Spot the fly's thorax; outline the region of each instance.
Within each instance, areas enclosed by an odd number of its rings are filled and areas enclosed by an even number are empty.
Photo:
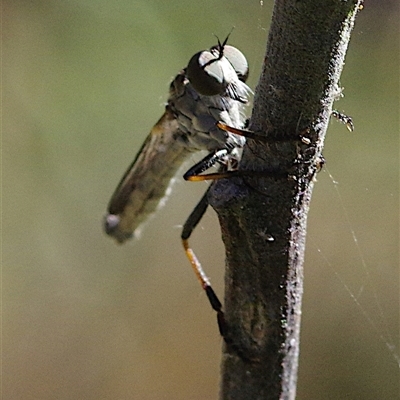
[[[205,150],[212,151],[226,147],[243,146],[246,139],[222,130],[216,126],[217,122],[223,122],[230,126],[239,127],[243,127],[245,118],[244,115],[244,104],[227,96],[214,95],[210,96],[199,94],[194,88],[187,78],[185,78],[181,72],[174,80],[171,85],[170,97],[168,101],[168,105],[174,114],[183,137],[177,138],[183,142],[194,150]],[[242,93],[248,94],[249,89],[243,89]],[[241,85],[248,86],[239,81]]]

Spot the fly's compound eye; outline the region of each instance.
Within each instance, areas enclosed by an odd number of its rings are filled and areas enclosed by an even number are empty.
[[[186,75],[194,89],[200,94],[210,96],[218,95],[225,96],[243,103],[247,103],[247,94],[251,91],[244,82],[248,75],[248,65],[245,57],[239,50],[231,46],[224,45],[219,44],[208,51],[203,51],[195,54],[191,59],[186,69]]]
[[[246,82],[249,75],[249,69],[247,59],[241,51],[234,47],[226,44],[223,48],[223,55],[229,62],[232,66],[236,73],[238,77],[242,82]],[[211,53],[218,55],[220,54],[220,46],[215,46],[210,49]]]
[[[228,86],[237,76],[233,68],[225,57],[221,57],[215,52],[203,51],[195,54],[190,60],[186,71],[187,77],[195,90],[200,94],[210,96],[223,94]]]

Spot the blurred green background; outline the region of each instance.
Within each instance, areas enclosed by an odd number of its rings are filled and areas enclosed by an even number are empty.
[[[102,233],[101,222],[109,197],[149,131],[163,111],[170,80],[196,51],[210,47],[216,40],[213,33],[223,39],[235,25],[230,41],[247,55],[251,68],[250,87],[255,87],[264,54],[273,2],[227,0],[194,2],[74,0],[18,1],[3,0],[2,32],[3,220],[3,373],[3,399],[195,399],[217,399],[221,343],[215,319],[180,247],[180,226],[205,189],[206,183],[185,183],[179,178],[168,203],[148,224],[140,240],[119,247]],[[311,207],[306,260],[298,399],[395,399],[399,394],[399,369],[395,358],[399,353],[399,68],[398,5],[394,2],[367,2],[357,21],[341,81],[345,95],[335,106],[353,116],[357,130],[351,134],[337,121],[331,121],[325,152],[327,168],[319,174]],[[209,210],[191,242],[219,294],[223,293],[224,251],[215,214]],[[328,173],[338,182],[337,190]]]

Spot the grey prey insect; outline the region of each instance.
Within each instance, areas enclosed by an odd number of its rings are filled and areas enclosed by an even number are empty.
[[[245,123],[244,108],[251,92],[245,81],[248,75],[248,65],[245,57],[239,50],[226,44],[227,38],[222,44],[218,39],[218,44],[209,50],[196,53],[190,60],[186,68],[179,72],[170,85],[169,95],[164,114],[154,126],[132,163],[125,173],[110,200],[107,214],[104,219],[104,231],[120,244],[139,234],[142,224],[164,203],[176,174],[184,161],[195,152],[206,150],[209,154],[185,173],[184,179],[193,181],[219,178],[234,170],[240,160],[241,150],[247,139],[239,132]],[[206,293],[213,309],[217,312],[218,322],[221,334],[227,341],[222,306],[215,294],[205,273],[188,243],[188,238],[208,207],[207,191],[184,224],[181,238],[187,256],[197,277]],[[217,173],[201,175],[215,164],[219,164],[219,169]],[[238,134],[233,133],[223,127],[239,128]]]

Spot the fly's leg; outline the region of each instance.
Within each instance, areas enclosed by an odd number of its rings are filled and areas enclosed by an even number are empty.
[[[217,122],[217,127],[227,132],[233,133],[237,135],[246,137],[247,138],[256,140],[264,142],[267,141],[271,141],[262,133],[256,132],[245,129],[236,128],[228,125],[222,122]],[[276,139],[273,140],[276,141]]]
[[[332,111],[331,115],[335,118],[340,122],[346,125],[347,129],[351,132],[354,131],[354,124],[352,118],[349,116],[336,110],[332,110]]]
[[[210,282],[194,252],[190,246],[188,241],[193,231],[203,216],[208,206],[208,193],[210,188],[208,188],[206,192],[189,216],[184,224],[181,236],[182,243],[187,257],[197,278],[205,292],[212,308],[217,314],[217,320],[220,334],[228,343],[227,336],[227,331],[224,317],[224,313],[222,310],[222,304],[213,289]]]
[[[211,187],[210,185],[206,192],[189,216],[184,224],[181,235],[182,244],[186,255],[198,280],[206,294],[212,309],[217,313],[217,321],[220,334],[226,344],[240,356],[242,360],[250,362],[257,361],[257,357],[252,357],[247,350],[243,350],[239,343],[236,343],[232,338],[228,324],[226,322],[222,304],[212,287],[209,279],[205,273],[198,259],[189,244],[189,238],[203,216],[209,204],[208,199],[208,194]],[[242,174],[234,174],[240,171],[223,171],[218,173],[205,175],[196,175],[205,171],[221,160],[230,152],[226,150],[222,150],[210,154],[188,171],[185,175],[185,180],[202,180],[223,178]],[[253,175],[255,171],[247,171]]]
[[[215,180],[225,178],[231,178],[237,176],[261,176],[272,175],[274,176],[287,175],[287,172],[272,171],[268,172],[264,171],[260,171],[228,170],[230,171],[223,170],[215,173],[201,174],[213,166],[217,163],[223,163],[224,159],[230,154],[230,149],[221,149],[211,153],[205,157],[199,162],[189,169],[183,176],[184,179],[188,181],[196,181]],[[276,141],[265,137],[262,133],[260,133],[232,127],[221,122],[218,122],[217,125],[220,129],[246,137],[265,142]],[[308,133],[310,129],[305,129],[303,133]],[[285,141],[289,139],[281,139]],[[303,140],[302,136],[299,137]]]
[[[212,308],[217,314],[217,320],[220,334],[227,343],[227,332],[222,304],[213,289],[210,282],[194,252],[189,245],[189,238],[203,216],[208,206],[208,199],[209,187],[199,202],[189,216],[184,224],[181,236],[182,243],[187,257],[197,278],[205,292]],[[191,181],[214,180],[226,177],[226,172],[220,172],[211,174],[201,175],[204,172],[225,158],[229,153],[229,149],[221,149],[209,154],[198,163],[189,169],[184,175],[184,179]]]
[[[218,122],[217,125],[219,128],[228,132],[263,142],[268,142],[271,140],[262,133],[252,131],[245,129],[240,129],[229,126],[222,122]],[[333,110],[331,115],[339,121],[345,124],[348,130],[352,132],[354,129],[354,124],[352,118],[349,116],[336,110]],[[305,144],[310,144],[311,140],[307,136],[310,130],[306,127],[299,135],[299,139]],[[319,172],[322,168],[325,163],[325,160],[323,156],[321,156],[317,163],[317,167],[316,171]],[[238,175],[247,174],[247,171],[234,171]],[[275,142],[280,139],[274,139]],[[281,140],[285,140],[283,137]]]
[[[199,162],[192,167],[184,174],[183,178],[188,181],[194,181],[215,180],[225,178],[230,178],[236,176],[252,175],[251,176],[257,175],[265,176],[267,172],[249,171],[224,170],[216,173],[201,174],[217,163],[223,161],[228,156],[231,150],[224,148],[211,153],[205,157]],[[241,129],[230,126],[222,122],[218,122],[217,127],[222,130],[252,139],[264,142],[275,142],[280,140],[285,141],[294,139],[283,138],[279,139],[265,137],[265,134],[261,132],[256,132],[245,129]],[[309,141],[309,139],[303,135],[309,134],[309,128],[307,128],[300,133],[299,138],[305,143]],[[276,171],[271,171],[270,175],[281,175]]]
[[[209,204],[208,199],[208,194],[211,187],[210,185],[206,192],[189,216],[184,224],[181,235],[182,244],[186,255],[198,280],[206,294],[212,309],[217,313],[217,321],[220,334],[227,346],[234,350],[243,360],[252,361],[257,360],[247,353],[249,352],[243,350],[239,343],[236,343],[231,336],[229,327],[226,322],[222,304],[212,287],[209,279],[205,273],[198,259],[189,244],[189,238],[203,216]],[[243,172],[253,176],[259,172],[255,171],[223,171],[212,174],[200,175],[218,162],[222,162],[229,153],[229,149],[223,149],[212,153],[188,170],[184,176],[185,180],[194,181],[198,181],[211,179],[212,180],[235,176],[243,176]],[[260,172],[260,175],[265,176],[266,172]]]
[[[208,199],[209,187],[199,202],[189,216],[184,224],[181,236],[182,243],[186,254],[191,264],[193,270],[204,291],[205,291],[210,304],[212,308],[217,314],[217,321],[220,334],[227,346],[230,346],[244,361],[251,361],[255,360],[235,342],[230,335],[229,328],[225,320],[225,315],[222,308],[222,304],[212,287],[209,279],[206,275],[199,261],[190,246],[188,240],[194,230],[203,216],[209,204]]]
[[[219,331],[226,344],[234,348],[241,355],[240,348],[234,344],[232,339],[229,336],[229,330],[226,323],[222,304],[212,287],[209,279],[205,273],[198,259],[189,244],[189,238],[203,216],[208,206],[208,195],[211,185],[209,187],[199,202],[189,216],[184,224],[181,235],[182,244],[186,255],[189,260],[193,270],[197,278],[206,294],[212,308],[217,314],[217,320]],[[201,173],[210,168],[217,163],[222,161],[229,153],[229,149],[222,149],[208,155],[196,164],[185,173],[184,179],[191,181],[213,180],[232,176],[238,171],[223,171],[212,174],[201,175]],[[245,359],[246,355],[242,353],[242,358]]]
[[[247,351],[243,351],[239,343],[236,343],[231,336],[229,327],[226,322],[222,304],[212,287],[209,279],[205,273],[198,259],[189,244],[189,238],[203,216],[209,204],[208,199],[208,195],[211,185],[189,216],[184,224],[181,235],[182,244],[186,255],[197,278],[201,286],[206,293],[209,302],[212,308],[217,314],[217,321],[220,334],[226,344],[231,348],[244,360],[251,361],[255,360]],[[217,163],[224,164],[225,159],[230,155],[230,149],[221,149],[209,154],[187,171],[184,175],[184,179],[188,181],[196,181],[213,180],[235,176],[251,175],[252,176],[257,175],[264,176],[269,174],[265,171],[227,171],[224,169],[216,173],[202,174]],[[258,138],[258,134],[249,131],[245,131],[245,136],[250,137],[247,133],[252,134],[252,138]],[[231,127],[224,124],[224,130],[232,132]],[[277,176],[277,171],[271,171],[271,175]],[[279,174],[287,176],[287,172]],[[260,140],[265,138],[260,135]]]
[[[251,139],[257,140],[263,142],[267,142],[271,141],[264,133],[251,131],[247,129],[241,129],[230,126],[222,122],[217,123],[218,128],[228,132],[236,134]],[[354,129],[354,124],[352,118],[349,116],[334,109],[331,114],[336,119],[340,122],[346,125],[347,129],[352,132]],[[303,135],[309,132],[309,128],[307,128],[301,132],[299,136],[305,144],[308,140]],[[271,140],[275,142],[281,140],[285,141],[285,138],[279,139],[280,138],[275,138]]]
[[[194,181],[215,180],[219,179],[233,176],[238,174],[237,171],[223,171],[215,173],[201,174],[213,166],[217,163],[222,161],[225,157],[229,155],[229,149],[222,149],[211,153],[204,158],[199,162],[192,167],[184,174],[183,178],[188,181]]]
[[[222,122],[218,122],[217,127],[224,131],[258,141],[266,143],[271,143],[291,141],[296,139],[284,137],[277,137],[272,138],[266,137],[264,132],[258,132],[245,129],[236,128],[228,125]],[[299,133],[298,139],[302,141],[306,144],[310,144],[310,140],[306,136],[311,130],[307,128]]]

